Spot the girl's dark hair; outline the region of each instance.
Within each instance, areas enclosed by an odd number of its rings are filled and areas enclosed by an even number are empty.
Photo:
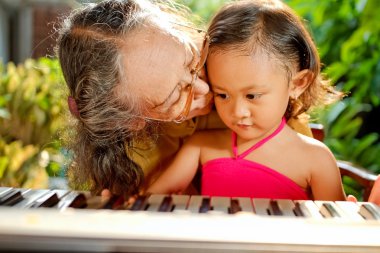
[[[83,188],[88,189],[97,194],[103,189],[108,189],[115,194],[134,194],[138,192],[142,184],[144,176],[142,168],[131,159],[134,148],[134,144],[141,140],[149,139],[150,133],[149,128],[150,124],[142,131],[136,131],[136,120],[141,120],[144,109],[141,101],[135,95],[124,92],[121,99],[119,92],[121,84],[125,92],[128,85],[126,81],[128,74],[124,72],[123,58],[127,57],[121,50],[125,44],[125,36],[130,36],[137,29],[142,29],[148,25],[156,25],[164,19],[175,24],[181,21],[182,15],[176,6],[167,5],[157,2],[153,5],[150,1],[138,0],[108,0],[95,4],[90,4],[72,12],[61,24],[56,48],[65,81],[69,90],[69,95],[76,104],[77,110],[74,128],[70,130],[69,148],[73,151],[74,160],[69,169],[68,175],[72,188]]]
[[[208,34],[210,39],[210,54],[214,53],[220,50],[234,50],[241,51],[245,53],[253,54],[257,50],[263,50],[269,55],[275,56],[278,60],[284,64],[284,68],[288,71],[290,79],[292,70],[296,65],[297,71],[308,69],[313,73],[313,77],[308,87],[299,98],[295,101],[291,99],[289,102],[286,118],[295,117],[306,111],[312,106],[330,103],[341,97],[341,94],[333,89],[329,80],[323,78],[320,72],[321,68],[320,60],[316,46],[311,36],[300,19],[291,8],[279,0],[247,0],[245,1],[236,1],[226,5],[218,12],[212,20],[208,30]]]

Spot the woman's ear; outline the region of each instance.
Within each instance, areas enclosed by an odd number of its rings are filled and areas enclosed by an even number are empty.
[[[290,94],[291,92],[291,97],[295,98],[296,100],[308,87],[313,77],[313,73],[309,70],[307,68],[296,73],[292,80],[291,89]]]
[[[145,126],[146,125],[146,121],[143,119],[134,119],[130,124],[130,128],[134,131],[138,131],[142,130]]]

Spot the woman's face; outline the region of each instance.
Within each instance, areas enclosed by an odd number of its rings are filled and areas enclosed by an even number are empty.
[[[206,114],[211,110],[211,104],[212,96],[210,92],[208,84],[191,73],[191,69],[198,63],[199,57],[195,49],[191,47],[189,43],[182,42],[176,37],[162,31],[157,28],[145,28],[138,31],[128,38],[123,49],[124,56],[123,63],[125,67],[125,74],[126,84],[120,91],[122,97],[129,97],[122,93],[126,92],[144,100],[144,104],[147,108],[145,113],[147,118],[167,121],[176,119],[184,110],[187,103],[190,108],[187,119]],[[193,84],[193,88],[190,92],[190,84]]]

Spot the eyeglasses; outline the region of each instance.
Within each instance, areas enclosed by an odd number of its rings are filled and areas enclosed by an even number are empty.
[[[182,110],[180,114],[174,118],[168,119],[163,118],[161,113],[160,117],[146,117],[144,118],[157,121],[170,122],[180,123],[184,122],[187,118],[189,114],[191,106],[194,96],[194,89],[195,83],[198,77],[199,72],[205,64],[207,58],[209,46],[209,36],[206,34],[204,38],[202,48],[200,52],[199,59],[198,63],[192,68],[190,72],[192,76],[191,82],[183,88],[182,87],[180,96],[182,96],[185,92],[187,95],[186,101]],[[194,57],[198,54],[195,45],[190,44],[191,49]],[[171,105],[174,106],[176,105]]]
[[[209,43],[209,38],[207,34],[206,35],[204,39],[201,51],[199,60],[197,64],[191,71],[192,76],[192,80],[190,84],[187,86],[189,90],[189,91],[185,105],[184,109],[183,110],[173,121],[177,123],[180,123],[186,120],[186,119],[189,114],[191,106],[194,96],[194,86],[196,79],[197,81],[199,71],[202,69],[205,64],[207,58]]]

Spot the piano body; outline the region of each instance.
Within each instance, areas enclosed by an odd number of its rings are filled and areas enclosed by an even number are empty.
[[[0,187],[0,251],[5,252],[201,252],[209,253],[218,252],[344,252],[350,253],[380,252],[380,206],[366,202],[358,202],[300,201],[217,197],[178,195],[161,195],[141,196],[132,204],[126,205],[122,198],[104,198],[87,193],[63,190],[33,189],[23,189]]]

